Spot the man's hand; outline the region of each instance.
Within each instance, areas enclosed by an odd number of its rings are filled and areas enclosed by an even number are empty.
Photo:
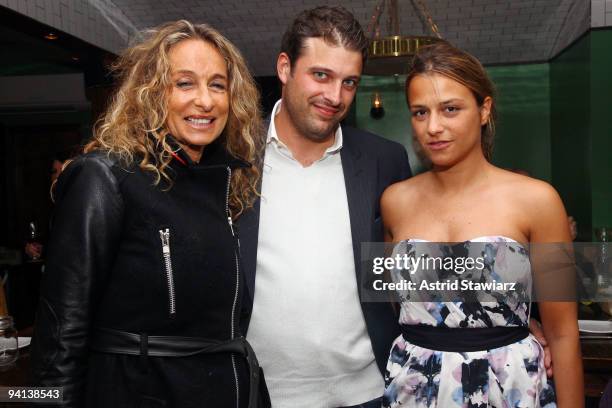
[[[552,361],[551,353],[545,337],[540,323],[535,319],[531,318],[529,322],[529,329],[531,333],[537,340],[542,346],[544,350],[544,362],[546,370],[547,375],[550,379],[553,376]]]
[[[576,239],[577,235],[577,223],[573,217],[572,216],[568,216],[568,223],[570,231],[571,240],[573,241]]]

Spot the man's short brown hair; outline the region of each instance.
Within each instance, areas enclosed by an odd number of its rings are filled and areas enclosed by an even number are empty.
[[[353,51],[359,51],[365,60],[368,46],[368,41],[360,24],[355,18],[352,13],[342,6],[321,6],[300,12],[284,34],[281,45],[281,51],[289,55],[291,67],[299,57],[304,46],[304,41],[308,38],[321,38],[330,45],[341,46]]]

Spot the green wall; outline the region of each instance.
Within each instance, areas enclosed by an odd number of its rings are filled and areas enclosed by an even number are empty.
[[[552,165],[552,183],[560,194],[566,207],[567,212],[577,220],[580,239],[589,240],[592,222],[591,207],[590,128],[590,65],[590,39],[588,35],[579,40],[550,63],[551,83],[551,143]]]
[[[592,219],[593,227],[599,227],[603,226],[612,227],[612,106],[611,102],[612,96],[612,30],[597,30],[590,33],[591,44],[590,77],[591,81],[590,88],[591,94],[590,113],[591,135],[591,177],[592,199]]]
[[[395,141],[405,146],[408,152],[410,164],[413,172],[420,172],[424,169],[412,147],[412,135],[410,121],[410,115],[407,105],[404,92],[405,76],[392,76],[388,77],[374,76],[362,76],[355,101],[355,126]],[[370,117],[371,100],[373,92],[378,92],[382,98],[385,115],[382,119],[374,119]]]
[[[497,165],[503,168],[526,170],[531,176],[551,182],[550,121],[550,103],[549,64],[536,64],[487,67],[487,71],[496,88],[498,113],[493,161]]]
[[[612,94],[612,30],[593,30],[551,61],[551,72],[552,142],[551,149],[553,156],[553,183],[560,192],[568,210],[578,220],[579,238],[587,241],[594,237],[592,229],[603,226],[612,227],[612,106],[609,101]]]

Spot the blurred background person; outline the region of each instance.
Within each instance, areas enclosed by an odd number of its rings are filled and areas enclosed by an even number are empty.
[[[44,238],[43,234],[40,230],[41,225],[35,220],[31,220],[28,225],[26,235],[26,242],[24,246],[24,252],[28,260],[37,261],[42,259],[44,248]],[[74,156],[74,149],[56,152],[51,160],[50,169],[50,177],[49,192],[50,200],[52,203],[52,197],[51,190],[62,170],[64,163],[72,157]]]

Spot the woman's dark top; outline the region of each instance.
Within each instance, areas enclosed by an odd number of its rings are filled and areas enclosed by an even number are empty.
[[[126,167],[118,157],[101,152],[90,153],[76,159],[61,175],[55,192],[56,204],[48,250],[47,266],[32,348],[33,377],[37,386],[63,386],[65,407],[246,407],[248,395],[248,374],[244,359],[229,353],[201,354],[185,357],[146,357],[96,352],[90,349],[93,334],[99,327],[152,336],[188,336],[224,341],[239,336],[238,320],[243,283],[238,261],[238,244],[233,232],[228,210],[229,179],[233,169],[249,165],[230,156],[216,143],[206,147],[200,164],[193,163],[182,150],[177,153],[167,170],[173,181],[171,187],[164,180],[155,187],[153,174],[142,170],[134,163]]]

